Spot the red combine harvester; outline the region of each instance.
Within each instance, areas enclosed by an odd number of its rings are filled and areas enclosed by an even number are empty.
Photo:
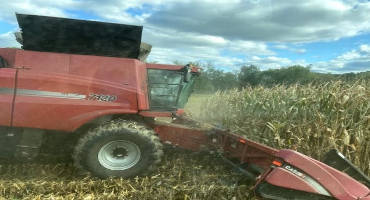
[[[315,199],[370,200],[369,179],[338,152],[330,151],[323,163],[292,150],[278,150],[252,141],[222,129],[210,126],[206,128],[198,127],[196,122],[181,116],[183,109],[192,90],[194,79],[199,73],[197,67],[154,64],[142,62],[150,50],[150,46],[141,44],[142,27],[117,24],[19,14],[17,17],[22,33],[17,35],[17,39],[23,44],[23,49],[0,48],[0,146],[2,155],[22,160],[36,158],[42,146],[49,142],[48,137],[57,133],[65,136],[63,140],[56,141],[63,145],[70,137],[74,142],[73,158],[76,166],[98,177],[131,177],[148,173],[160,162],[162,154],[162,143],[168,143],[178,147],[195,151],[212,151],[219,152],[226,162],[235,167],[249,179],[256,181],[255,191],[258,196],[267,199]],[[174,119],[172,123],[156,121],[155,117],[168,117]]]

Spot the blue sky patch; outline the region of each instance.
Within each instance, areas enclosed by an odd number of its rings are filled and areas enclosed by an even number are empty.
[[[126,12],[133,16],[140,16],[144,14],[145,13],[149,13],[153,12],[153,6],[152,6],[148,4],[144,4],[139,7],[135,7],[127,9]]]
[[[16,25],[12,24],[2,21],[0,21],[0,34],[5,33],[16,30],[19,27]]]

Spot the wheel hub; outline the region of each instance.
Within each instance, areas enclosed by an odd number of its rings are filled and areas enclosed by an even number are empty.
[[[138,146],[134,143],[129,141],[123,140],[116,140],[118,141],[113,141],[109,142],[101,147],[98,154],[98,160],[101,165],[106,168],[110,170],[125,170],[130,168],[137,164],[140,160],[141,156],[141,152]]]
[[[114,158],[118,158],[117,159],[126,157],[128,154],[127,150],[125,148],[119,147],[115,149],[114,149],[112,153],[112,155]]]

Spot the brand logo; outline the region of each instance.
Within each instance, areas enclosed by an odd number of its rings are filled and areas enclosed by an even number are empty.
[[[284,170],[285,169],[298,176],[302,178],[303,178],[307,177],[302,173],[295,169],[289,165],[285,165],[287,166],[284,166]]]

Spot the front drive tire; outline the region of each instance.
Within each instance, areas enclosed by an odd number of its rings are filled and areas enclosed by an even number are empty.
[[[145,126],[135,121],[121,120],[116,120],[100,126],[90,131],[79,140],[74,150],[73,158],[76,166],[81,169],[89,172],[93,175],[101,178],[116,177],[120,177],[127,178],[139,175],[146,175],[152,172],[160,161],[163,154],[162,145],[159,140],[154,131],[146,128]]]

